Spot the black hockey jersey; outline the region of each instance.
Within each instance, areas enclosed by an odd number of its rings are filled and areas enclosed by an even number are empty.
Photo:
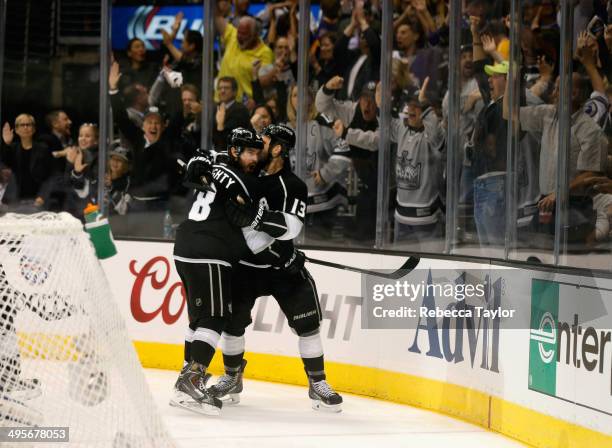
[[[301,231],[305,218],[308,193],[306,184],[293,173],[287,164],[278,172],[271,175],[263,175],[257,179],[257,190],[261,196],[259,200],[264,202],[264,206],[268,212],[262,222],[263,226],[262,232],[245,229],[243,231],[251,253],[248,257],[242,259],[240,263],[262,267],[267,267],[274,263],[270,258],[278,257],[279,250],[284,251],[294,250],[292,241]],[[273,242],[275,246],[271,248]]]
[[[212,176],[213,180],[212,191],[196,191],[187,219],[178,226],[174,249],[174,258],[180,261],[203,263],[220,260],[230,263],[234,263],[248,252],[243,235],[240,229],[230,224],[226,217],[225,210],[225,202],[231,198],[235,200],[239,195],[246,201],[257,199],[252,195],[257,187],[255,183],[256,177],[242,172],[239,168],[223,164],[215,164],[213,168]]]

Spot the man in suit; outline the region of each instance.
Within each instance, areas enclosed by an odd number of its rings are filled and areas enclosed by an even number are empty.
[[[118,87],[121,75],[118,63],[114,62],[111,67],[109,75],[109,94],[113,115],[113,119],[123,137],[130,145],[132,152],[133,159],[129,194],[131,195],[129,221],[131,235],[151,237],[158,237],[162,235],[164,212],[169,206],[168,202],[169,196],[176,171],[176,163],[172,156],[173,144],[178,138],[176,127],[172,122],[168,124],[163,114],[155,107],[150,107],[143,115],[143,122],[142,127],[138,127],[129,119],[124,101]]]
[[[241,103],[236,101],[236,96],[238,88],[237,82],[235,78],[227,76],[219,78],[217,86],[219,101],[217,109],[215,126],[213,134],[213,142],[217,151],[225,149],[227,137],[232,130],[239,127],[251,128],[248,108]]]
[[[50,191],[48,208],[53,211],[59,211],[64,210],[66,195],[67,185],[64,178],[66,169],[66,148],[74,145],[74,141],[72,137],[71,130],[72,121],[65,111],[58,109],[50,112],[46,115],[45,120],[50,133],[41,136],[39,140],[45,144],[53,158],[50,162]]]

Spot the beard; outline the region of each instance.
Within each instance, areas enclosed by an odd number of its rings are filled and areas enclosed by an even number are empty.
[[[243,167],[242,166],[244,172],[250,174],[254,173],[257,167],[257,163],[253,162],[254,163],[244,164]]]

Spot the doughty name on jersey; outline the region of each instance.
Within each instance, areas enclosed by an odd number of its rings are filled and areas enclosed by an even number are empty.
[[[224,185],[225,189],[230,189],[228,188],[236,182],[225,170],[218,166],[213,168],[212,177],[218,182]]]

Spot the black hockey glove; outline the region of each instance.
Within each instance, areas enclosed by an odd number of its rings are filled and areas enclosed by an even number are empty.
[[[250,227],[255,230],[259,230],[263,227],[262,220],[265,211],[263,203],[255,204],[251,203],[245,204],[240,204],[236,199],[230,199],[226,201],[225,206],[226,215],[229,221],[234,225],[241,228],[244,227]]]
[[[279,268],[285,270],[283,271],[290,275],[295,275],[299,274],[302,270],[304,266],[306,257],[304,253],[298,249],[294,249],[290,256]]]
[[[196,156],[192,157],[189,161],[186,167],[183,181],[183,185],[187,187],[202,191],[208,191],[212,190],[212,171],[213,161],[211,156],[205,153],[198,152]]]

